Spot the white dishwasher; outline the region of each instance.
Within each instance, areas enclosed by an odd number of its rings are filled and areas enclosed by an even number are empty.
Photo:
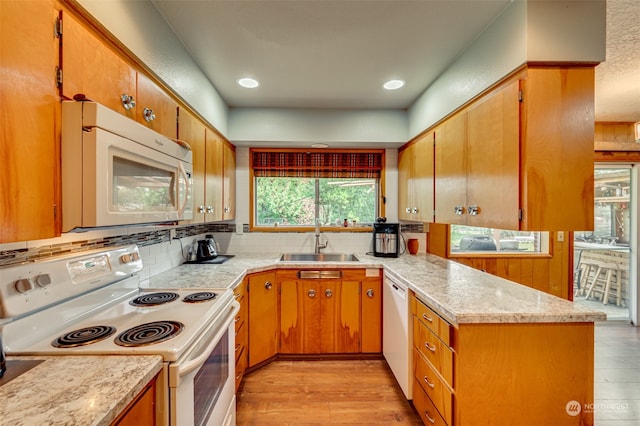
[[[385,273],[383,291],[383,354],[394,375],[407,399],[412,399],[412,375],[411,358],[412,324],[409,320],[409,296],[407,287],[401,284]]]

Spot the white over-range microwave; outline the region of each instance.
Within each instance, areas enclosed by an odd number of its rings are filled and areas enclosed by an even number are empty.
[[[192,183],[192,152],[187,144],[172,140],[100,104],[93,102],[64,101],[62,105],[62,231],[68,232],[117,226],[176,222],[180,220],[188,220],[193,218],[191,191]]]

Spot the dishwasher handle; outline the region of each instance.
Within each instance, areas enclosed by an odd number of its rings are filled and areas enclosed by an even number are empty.
[[[392,293],[397,294],[399,298],[406,299],[407,288],[396,282],[391,278],[387,275],[385,275],[384,278],[385,284],[390,287]]]

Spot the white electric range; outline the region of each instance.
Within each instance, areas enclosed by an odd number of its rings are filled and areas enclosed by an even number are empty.
[[[143,269],[138,247],[131,245],[72,254],[3,268],[0,272],[0,318],[4,348],[8,355],[102,355],[109,354],[132,355],[159,355],[163,357],[164,367],[158,379],[156,417],[161,424],[182,425],[218,425],[235,423],[234,319],[239,309],[231,289],[221,288],[199,289],[140,289],[139,272]]]

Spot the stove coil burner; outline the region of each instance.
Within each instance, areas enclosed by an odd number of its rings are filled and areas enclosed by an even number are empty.
[[[208,301],[216,298],[217,294],[213,292],[196,292],[198,293],[193,293],[188,295],[183,298],[183,302],[190,303],[196,303]]]
[[[116,327],[98,325],[98,326],[87,327],[69,332],[57,338],[52,342],[52,346],[59,348],[69,348],[87,345],[103,340],[115,333]]]
[[[114,341],[118,346],[132,347],[149,345],[161,342],[169,339],[180,333],[184,327],[182,323],[174,321],[159,321],[142,324],[120,333]]]
[[[131,305],[140,307],[147,306],[153,306],[162,304],[170,302],[175,300],[180,296],[176,293],[170,292],[160,292],[156,293],[151,293],[142,295],[130,301]]]

